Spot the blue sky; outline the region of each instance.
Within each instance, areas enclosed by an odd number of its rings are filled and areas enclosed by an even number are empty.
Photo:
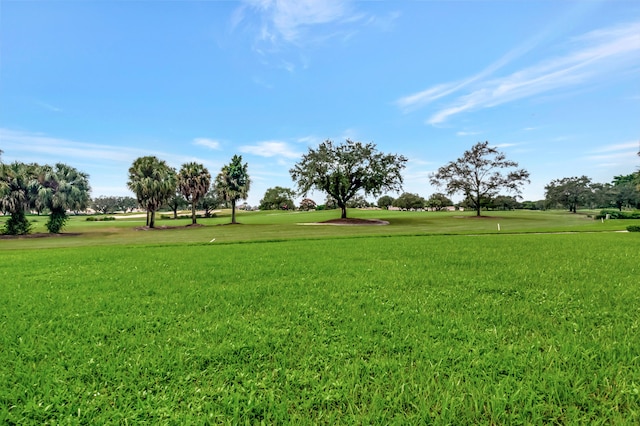
[[[534,1],[351,1],[341,0],[161,1],[0,1],[0,143],[4,162],[16,161],[46,163],[65,162],[89,174],[93,195],[131,195],[126,188],[127,170],[137,156],[155,155],[177,168],[186,161],[203,162],[214,176],[237,153],[248,163],[252,184],[248,202],[257,205],[269,186],[295,187],[287,172],[303,153],[323,140],[374,142],[380,151],[408,156],[404,189],[426,197],[439,190],[429,185],[429,175],[480,141],[488,140],[530,172],[532,183],[523,189],[523,199],[543,199],[545,185],[555,178],[586,175],[598,182],[610,182],[614,175],[633,173],[639,166],[640,118],[640,2],[634,0]],[[325,195],[313,194],[318,203]]]

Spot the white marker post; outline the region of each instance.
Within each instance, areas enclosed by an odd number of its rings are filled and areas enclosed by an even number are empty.
[[[501,230],[500,225],[498,222],[497,227],[498,231],[500,231]]]

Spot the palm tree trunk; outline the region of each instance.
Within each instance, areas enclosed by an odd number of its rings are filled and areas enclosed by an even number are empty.
[[[196,216],[196,206],[195,202],[192,202],[192,224],[196,224],[197,223]]]
[[[155,224],[155,212],[153,209],[150,213],[149,225],[149,228],[154,228]]]
[[[235,200],[231,200],[232,208],[232,224],[236,224],[235,210],[236,206],[236,202]]]

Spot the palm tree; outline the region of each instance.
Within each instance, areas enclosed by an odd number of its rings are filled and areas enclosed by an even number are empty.
[[[179,189],[181,193],[191,205],[192,213],[192,224],[196,224],[196,206],[199,200],[203,198],[208,191],[211,183],[211,175],[204,165],[193,162],[183,164],[178,176],[179,185]]]
[[[236,201],[247,198],[250,185],[250,180],[247,171],[247,164],[242,165],[242,156],[234,155],[230,164],[224,166],[216,179],[215,186],[218,193],[223,200],[231,202],[232,208],[232,224],[236,224],[235,213]]]
[[[63,163],[58,163],[53,167],[46,165],[41,167],[37,170],[38,192],[39,203],[50,210],[50,218],[46,225],[50,233],[60,233],[68,218],[66,211],[69,210],[77,211],[86,209],[90,201],[90,187],[87,174]]]
[[[154,156],[145,156],[135,160],[129,170],[129,179],[127,183],[128,188],[133,191],[136,196],[138,204],[147,211],[147,220],[146,225],[150,228],[154,228],[155,224],[155,212],[168,201],[170,197],[174,195],[177,187],[177,177],[174,169],[168,166],[166,162]]]
[[[0,164],[0,210],[11,214],[11,218],[6,222],[4,233],[11,235],[23,235],[29,233],[31,226],[26,217],[26,210],[34,205],[35,201],[33,186],[34,173],[37,166],[16,162],[10,164]]]

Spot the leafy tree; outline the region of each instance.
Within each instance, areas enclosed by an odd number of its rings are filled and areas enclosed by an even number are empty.
[[[424,208],[425,204],[425,199],[417,194],[411,193],[403,193],[394,201],[393,206],[402,209],[410,210],[411,209],[420,209]]]
[[[299,208],[301,210],[307,211],[311,210],[315,210],[317,206],[315,202],[311,199],[308,198],[304,198],[301,202]]]
[[[614,176],[612,191],[615,205],[620,211],[624,207],[640,207],[640,172],[636,172],[628,175]]]
[[[36,165],[30,165],[17,162],[9,164],[0,164],[0,210],[11,215],[5,224],[3,233],[11,235],[24,235],[30,233],[31,225],[26,216],[26,210],[35,204],[35,200],[33,188],[35,175]]]
[[[128,196],[123,196],[121,197],[117,197],[118,203],[118,210],[121,210],[125,213],[135,210],[138,206],[137,200],[135,198]]]
[[[117,211],[120,207],[120,197],[110,196],[100,196],[92,200],[91,205],[94,210],[105,214],[111,213]]]
[[[440,211],[446,207],[453,205],[453,201],[444,194],[442,193],[434,193],[425,201],[425,206],[436,211]]]
[[[591,179],[585,176],[579,177],[571,177],[553,180],[549,184],[545,186],[545,200],[551,205],[561,205],[566,207],[571,212],[576,213],[578,205],[585,205],[589,203],[592,197]]]
[[[58,163],[53,167],[47,165],[39,168],[38,173],[38,197],[45,208],[49,209],[50,213],[50,217],[46,225],[50,233],[60,233],[68,219],[66,212],[68,210],[78,211],[86,209],[90,201],[90,187],[88,179],[88,174],[81,172],[74,168],[62,163]]]
[[[177,219],[177,214],[180,209],[184,207],[188,206],[188,202],[182,194],[177,192],[172,196],[171,196],[167,202],[167,206],[172,210],[173,214],[173,219]]]
[[[369,207],[369,203],[364,197],[360,195],[356,195],[347,202],[347,208],[364,208]]]
[[[204,210],[204,214],[207,218],[211,217],[213,210],[219,207],[221,203],[216,190],[214,189],[207,192],[203,198],[201,198],[198,204],[200,208]]]
[[[461,157],[439,168],[437,172],[431,176],[430,182],[437,186],[445,186],[448,194],[461,193],[469,200],[475,209],[477,216],[480,216],[481,204],[482,199],[487,199],[496,196],[502,188],[519,196],[521,186],[525,183],[529,183],[529,173],[524,169],[518,169],[510,171],[506,174],[501,173],[500,169],[518,168],[518,163],[506,159],[505,154],[490,146],[488,141],[477,143]]]
[[[247,170],[247,163],[242,165],[242,156],[234,155],[230,163],[224,166],[216,178],[215,187],[219,195],[222,199],[231,203],[232,209],[232,224],[236,224],[236,201],[247,198],[250,187],[250,179]]]
[[[192,224],[197,224],[196,213],[196,208],[198,201],[206,195],[209,190],[211,183],[211,176],[207,168],[201,164],[193,162],[183,164],[178,176],[179,182],[179,190],[185,198],[187,202],[191,204],[192,214]]]
[[[404,156],[379,153],[373,143],[364,144],[346,139],[344,144],[334,145],[332,141],[328,140],[319,145],[317,149],[309,148],[309,152],[290,170],[291,177],[296,184],[300,193],[304,196],[311,190],[316,189],[324,192],[336,200],[338,206],[341,210],[341,218],[347,218],[347,204],[360,190],[366,195],[378,195],[385,191],[396,191],[401,190],[402,180],[401,172],[407,160]]]
[[[135,194],[138,204],[147,211],[147,218],[146,225],[151,228],[155,228],[155,212],[163,205],[176,193],[177,183],[177,176],[175,170],[169,166],[164,160],[160,160],[154,156],[144,156],[135,160],[129,170],[129,178],[127,184],[128,188]]]
[[[500,195],[491,200],[490,203],[491,208],[502,210],[512,210],[518,208],[520,204],[515,197]]]
[[[377,205],[379,208],[388,209],[388,207],[393,205],[393,203],[395,200],[394,198],[388,195],[383,195],[385,196],[380,197],[377,202]]]
[[[291,189],[278,186],[267,189],[263,198],[260,202],[259,207],[260,210],[283,210],[296,209],[293,200],[295,196],[295,192]]]
[[[326,210],[333,210],[338,208],[338,206],[337,202],[331,195],[327,195],[326,199],[325,197],[324,208]]]

